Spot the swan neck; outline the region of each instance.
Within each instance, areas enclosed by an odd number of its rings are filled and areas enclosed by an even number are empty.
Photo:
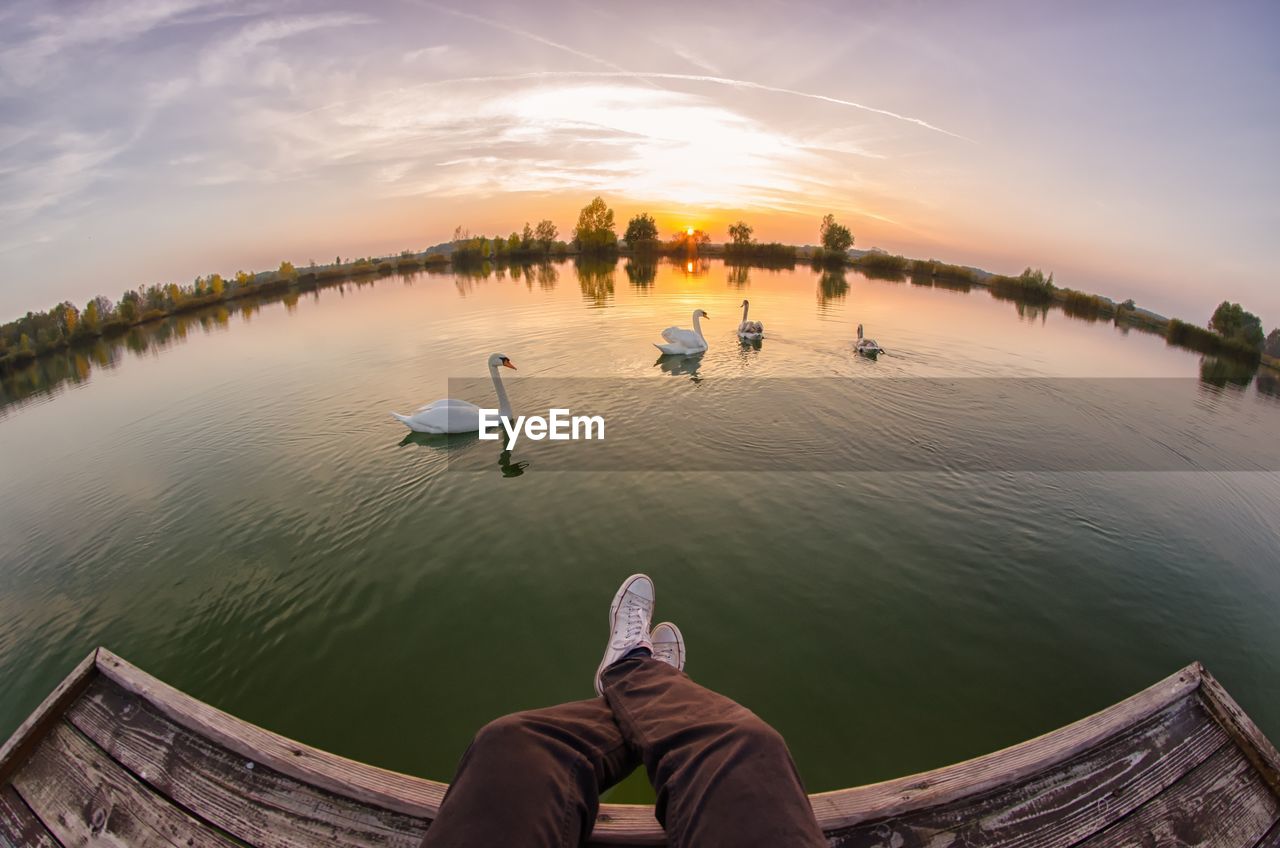
[[[693,327],[699,338],[704,338],[700,325],[700,317],[699,313],[695,311],[692,317]]]
[[[748,318],[749,306],[749,302],[744,302],[743,307],[743,315],[742,320],[745,324]]]
[[[508,396],[503,385],[497,366],[490,366],[490,370],[496,393],[499,403],[499,415],[504,418],[512,419],[512,411]]]

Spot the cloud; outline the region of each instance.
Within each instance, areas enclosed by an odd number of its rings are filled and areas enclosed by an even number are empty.
[[[766,85],[750,81],[715,76],[658,72],[637,72],[627,71],[609,72],[587,71],[538,71],[518,74],[480,76],[438,81],[423,85],[434,85],[548,79],[601,78],[626,78],[640,80],[666,80],[705,83],[733,88],[781,94],[835,104],[887,117],[961,140],[973,143],[972,139],[918,118],[853,101],[820,94]]]
[[[263,20],[247,25],[230,37],[210,46],[203,51],[199,64],[199,80],[206,85],[222,84],[243,73],[247,63],[260,48],[272,43],[321,29],[354,26],[373,22],[368,16],[340,13],[327,13]]]
[[[28,86],[41,80],[47,75],[49,62],[88,45],[127,42],[157,28],[182,22],[193,13],[204,13],[203,20],[209,20],[209,14],[225,9],[228,0],[103,0],[76,8],[67,14],[40,14],[29,19],[28,30],[20,35],[15,46],[9,47],[0,56],[0,72],[12,82]]]

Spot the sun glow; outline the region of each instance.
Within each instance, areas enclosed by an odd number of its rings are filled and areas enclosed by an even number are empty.
[[[691,226],[687,226],[686,229],[686,233],[688,236],[692,236],[694,232],[694,228]]]

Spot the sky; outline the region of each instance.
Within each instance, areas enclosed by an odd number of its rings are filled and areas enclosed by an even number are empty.
[[[855,232],[855,245],[1016,273],[1028,265],[1055,272],[1057,282],[1201,322],[1224,297],[1244,303],[1270,328],[1280,324],[1280,292],[1273,250],[1280,227],[1280,50],[1280,5],[1268,2],[855,2],[621,3],[614,0],[523,2],[176,0],[89,2],[8,0],[0,9],[0,321],[53,303],[197,276],[423,248],[448,239],[456,226],[495,235],[550,217],[566,238],[582,205],[602,194],[622,223],[635,212],[650,211],[664,233],[696,225],[721,241],[730,222],[747,220],[760,240],[813,244],[822,215],[831,211]]]

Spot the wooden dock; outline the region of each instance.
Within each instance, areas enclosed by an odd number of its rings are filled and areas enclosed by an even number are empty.
[[[448,787],[339,757],[258,728],[175,690],[103,648],[86,658],[0,748],[0,845],[25,846],[327,846],[417,846]],[[1280,754],[1201,665],[1194,664],[1120,703],[1047,735],[962,763],[886,782],[813,795],[810,800],[833,848],[941,846],[1214,846],[1222,848],[1280,848]],[[665,840],[650,807],[603,804],[592,845],[660,845]]]

